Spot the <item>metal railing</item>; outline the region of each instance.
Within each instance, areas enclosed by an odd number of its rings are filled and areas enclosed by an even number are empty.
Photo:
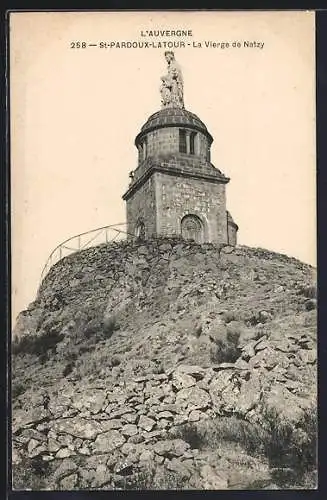
[[[69,238],[57,246],[51,253],[41,273],[40,283],[41,283],[51,267],[63,258],[73,253],[75,253],[91,247],[110,242],[126,239],[127,233],[126,229],[127,224],[126,222],[102,227],[78,234]]]

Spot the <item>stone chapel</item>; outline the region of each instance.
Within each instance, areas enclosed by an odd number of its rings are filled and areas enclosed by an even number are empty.
[[[211,147],[213,139],[206,126],[197,115],[185,109],[184,105],[182,72],[172,52],[168,50],[165,54],[168,66],[167,74],[161,78],[161,97],[162,109],[150,116],[135,139],[135,144],[138,150],[138,166],[130,175],[130,184],[122,199],[126,200],[127,220],[127,231],[129,236],[144,239],[157,236],[181,236],[186,239],[192,239],[199,243],[209,242],[236,245],[238,227],[226,209],[226,186],[230,179],[211,163]]]

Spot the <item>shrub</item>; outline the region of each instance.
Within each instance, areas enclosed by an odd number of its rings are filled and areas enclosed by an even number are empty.
[[[301,286],[298,293],[303,296],[310,299],[313,299],[317,297],[317,290],[316,286],[311,285],[307,286]]]
[[[87,345],[83,345],[79,346],[78,352],[79,356],[85,353],[85,352],[89,352],[93,349],[94,349],[95,346],[90,346],[89,344]]]
[[[250,314],[249,312],[245,320],[246,324],[247,324],[250,326],[255,326],[261,323],[259,316],[259,313],[255,312],[251,312]]]
[[[226,325],[222,323],[212,322],[209,326],[207,332],[211,341],[217,344],[217,343],[222,342],[226,342],[227,340],[227,329]]]
[[[244,327],[242,323],[238,321],[231,321],[227,326],[227,333],[226,333],[228,341],[235,346],[237,346],[240,336],[244,330]]]
[[[235,311],[224,311],[222,314],[222,318],[225,324],[227,324],[231,322],[232,321],[237,321],[241,318],[239,318],[239,313]]]
[[[74,367],[74,362],[69,362],[65,367],[63,371],[63,376],[65,377],[71,373],[73,371]]]
[[[64,336],[56,330],[54,328],[48,332],[44,332],[40,335],[26,335],[17,340],[12,343],[12,355],[25,354],[32,354],[39,356],[42,360],[46,359],[49,351],[54,352],[57,344],[62,340]]]
[[[102,326],[101,321],[98,319],[93,318],[88,321],[84,327],[83,332],[83,333],[86,338],[91,338],[89,337],[96,336],[100,333]]]
[[[25,490],[29,489],[34,490],[40,490],[44,488],[46,484],[46,479],[49,475],[50,469],[51,468],[49,462],[44,461],[41,456],[37,456],[32,458],[26,459],[18,464],[14,464],[12,468],[12,473],[13,489],[18,490]]]
[[[195,423],[188,423],[175,428],[170,431],[169,436],[172,440],[178,438],[183,440],[189,444],[192,449],[200,449],[203,444],[203,438],[197,427]]]
[[[238,359],[241,354],[241,350],[236,347],[233,343],[227,341],[217,340],[217,342],[211,347],[210,352],[210,359],[213,363],[217,363],[217,364],[225,362],[234,363]]]
[[[107,317],[103,318],[102,311],[95,310],[97,311],[92,311],[87,314],[86,321],[82,322],[81,328],[83,333],[83,337],[88,339],[92,339],[95,344],[103,340],[109,339],[115,331],[121,328],[115,316]]]
[[[155,359],[154,362],[154,364],[152,368],[152,373],[157,374],[161,374],[165,372],[164,367],[161,361],[159,361]]]
[[[258,340],[264,336],[270,337],[270,330],[266,327],[263,325],[259,325],[259,327],[255,328],[253,331],[253,340]]]
[[[68,361],[69,362],[74,362],[79,357],[80,349],[79,347],[72,345],[74,346],[66,346],[66,348],[64,354],[64,359]]]
[[[16,398],[25,392],[27,388],[26,387],[24,384],[18,381],[13,380],[12,385],[12,390],[11,395],[12,393],[12,399],[14,399]]]
[[[115,316],[109,316],[111,317],[106,317],[103,322],[103,338],[110,338],[114,332],[118,330],[120,326]]]
[[[306,310],[306,311],[310,311],[316,309],[317,305],[316,303],[316,299],[310,299],[306,300],[304,305]]]
[[[121,364],[121,360],[119,356],[116,355],[111,358],[111,365],[112,367],[119,366]]]
[[[194,336],[197,338],[199,338],[201,336],[202,332],[203,329],[201,324],[197,325],[194,332]]]
[[[310,327],[312,326],[316,327],[317,323],[317,315],[316,311],[313,310],[304,316],[303,325],[306,327]]]

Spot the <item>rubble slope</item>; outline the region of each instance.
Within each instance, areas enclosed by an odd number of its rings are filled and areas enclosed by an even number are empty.
[[[42,283],[36,301],[19,316],[14,334],[12,368],[13,484],[14,489],[243,489],[315,488],[316,386],[316,297],[314,269],[292,258],[261,249],[225,247],[211,244],[199,245],[177,239],[155,239],[145,242],[121,242],[98,246],[64,258],[52,268]]]

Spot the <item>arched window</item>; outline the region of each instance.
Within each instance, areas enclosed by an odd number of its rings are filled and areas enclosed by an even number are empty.
[[[198,243],[203,243],[203,224],[200,218],[195,215],[189,214],[182,218],[181,224],[181,232],[183,238],[196,241]]]
[[[210,145],[208,143],[207,147],[206,156],[207,161],[210,161],[211,159]]]
[[[197,133],[195,132],[191,132],[190,135],[190,154],[196,154],[196,139]]]
[[[187,153],[187,149],[186,134],[186,130],[182,129],[180,129],[179,132],[179,152],[183,153]]]
[[[197,133],[193,131],[193,132],[183,129],[179,129],[179,152],[193,155],[197,154],[197,148],[198,150],[197,143]]]

